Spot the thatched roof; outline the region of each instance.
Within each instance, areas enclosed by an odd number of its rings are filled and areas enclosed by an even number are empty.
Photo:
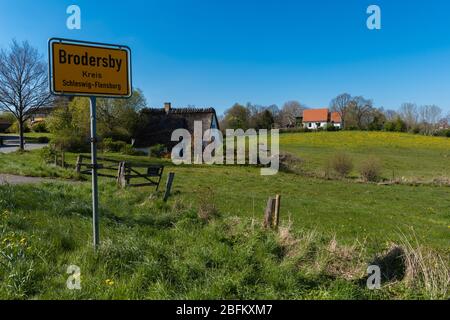
[[[194,108],[154,109],[146,108],[141,110],[140,115],[140,124],[135,139],[135,146],[140,148],[149,147],[158,144],[162,144],[171,148],[177,143],[171,142],[171,134],[177,129],[187,129],[193,136],[194,130],[194,121],[202,121],[203,132],[209,129],[215,124],[218,129],[218,121],[215,109],[211,108],[198,109]]]

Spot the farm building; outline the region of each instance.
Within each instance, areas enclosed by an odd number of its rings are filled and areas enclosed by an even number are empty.
[[[189,131],[193,137],[194,131],[194,121],[202,121],[203,134],[207,129],[219,129],[219,123],[215,109],[211,108],[200,109],[196,108],[172,108],[171,103],[165,103],[164,108],[154,109],[146,108],[140,111],[140,124],[135,137],[134,147],[141,149],[150,147],[159,144],[165,145],[169,150],[178,142],[171,142],[172,133],[177,129],[185,129]]]
[[[316,130],[320,128],[326,128],[327,124],[331,124],[337,127],[341,128],[342,124],[342,120],[340,114],[336,112],[331,112],[326,108],[322,109],[308,109],[303,111],[303,125],[304,127],[312,130]]]

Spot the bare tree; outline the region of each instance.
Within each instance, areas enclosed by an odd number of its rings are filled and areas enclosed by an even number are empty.
[[[331,101],[330,105],[331,109],[333,112],[337,112],[341,117],[342,121],[342,127],[345,128],[345,118],[348,110],[348,106],[349,106],[352,100],[351,94],[345,93],[338,96]]]
[[[390,109],[388,109],[384,111],[384,115],[385,115],[387,121],[391,121],[395,120],[398,116],[398,115],[397,111]]]
[[[413,103],[403,103],[400,108],[399,113],[401,117],[405,122],[407,126],[408,131],[412,129],[415,125],[417,125],[419,118],[419,114],[417,105]]]
[[[295,126],[297,122],[297,118],[302,116],[303,111],[307,108],[297,101],[287,101],[283,106],[279,116],[280,120],[280,126],[285,128],[288,127],[293,127]]]
[[[433,131],[436,127],[441,117],[442,113],[442,109],[435,105],[424,105],[419,108],[420,119],[424,127],[425,131],[425,133],[429,135],[433,133]]]
[[[42,107],[50,103],[52,99],[48,89],[48,77],[46,64],[35,48],[31,47],[28,42],[19,43],[13,40],[8,50],[2,50],[0,53],[0,110],[8,112],[14,115],[19,125],[20,149],[24,151],[24,125],[26,121],[30,119],[31,115],[37,111]]]

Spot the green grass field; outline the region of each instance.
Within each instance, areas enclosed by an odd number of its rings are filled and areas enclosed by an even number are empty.
[[[328,180],[281,172],[273,177],[262,177],[258,168],[239,166],[175,166],[163,161],[167,165],[165,178],[169,170],[176,173],[173,196],[167,204],[160,202],[161,194],[155,194],[151,188],[119,190],[113,181],[101,178],[100,191],[102,238],[104,244],[99,254],[95,255],[91,251],[90,186],[86,181],[73,184],[62,182],[31,186],[0,186],[0,212],[6,212],[2,221],[3,252],[13,251],[11,262],[3,261],[6,266],[0,273],[0,279],[11,279],[0,284],[0,297],[39,298],[201,298],[373,299],[448,298],[448,284],[433,292],[422,282],[413,286],[405,282],[394,283],[379,291],[369,291],[361,284],[367,264],[378,254],[408,238],[418,250],[439,255],[442,259],[439,270],[448,276],[450,233],[450,188],[446,186],[422,185],[384,185],[358,183],[352,180]],[[321,170],[326,160],[340,148],[353,156],[356,165],[368,155],[378,156],[383,162],[386,176],[395,162],[397,174],[420,179],[430,179],[449,175],[450,168],[448,162],[450,140],[409,135],[382,133],[342,132],[338,133],[298,134],[281,135],[281,148],[302,158],[307,171]],[[72,169],[61,169],[43,163],[37,151],[23,154],[0,155],[0,172],[4,173],[72,179],[76,177]],[[283,226],[279,233],[262,231],[260,227],[267,198],[277,193],[282,195],[281,221]],[[83,291],[75,292],[65,290],[65,268],[72,263],[83,269]],[[108,154],[102,156],[152,163],[163,160]],[[213,217],[209,222],[199,218],[197,212],[204,210]],[[67,161],[74,165],[76,155],[68,154]],[[332,242],[338,243],[337,249],[329,249]],[[106,283],[110,278],[115,284]],[[23,268],[16,267],[20,261]]]
[[[397,177],[403,177],[416,180],[427,180],[443,176],[450,177],[450,138],[432,137],[402,133],[380,132],[358,132],[344,131],[333,133],[323,132],[304,134],[282,134],[280,141],[281,149],[293,153],[305,161],[305,170],[321,173],[324,169],[326,160],[333,156],[336,152],[343,151],[352,156],[355,162],[355,170],[359,169],[358,164],[369,157],[379,158],[383,165],[383,176],[390,179],[393,175]]]

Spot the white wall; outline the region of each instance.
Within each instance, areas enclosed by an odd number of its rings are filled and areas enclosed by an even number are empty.
[[[303,124],[305,128],[312,129],[310,130],[315,130],[321,127],[324,128],[326,127],[327,123],[328,122],[320,122],[320,124],[318,127],[316,122],[310,123],[312,122],[308,122]]]
[[[305,122],[307,123],[303,123],[303,127],[312,130],[318,130],[316,129],[321,128],[325,129],[327,125],[327,122],[320,122],[320,124],[318,127],[316,122],[311,123],[309,122]],[[339,123],[333,125],[336,127],[341,128],[341,124]]]

